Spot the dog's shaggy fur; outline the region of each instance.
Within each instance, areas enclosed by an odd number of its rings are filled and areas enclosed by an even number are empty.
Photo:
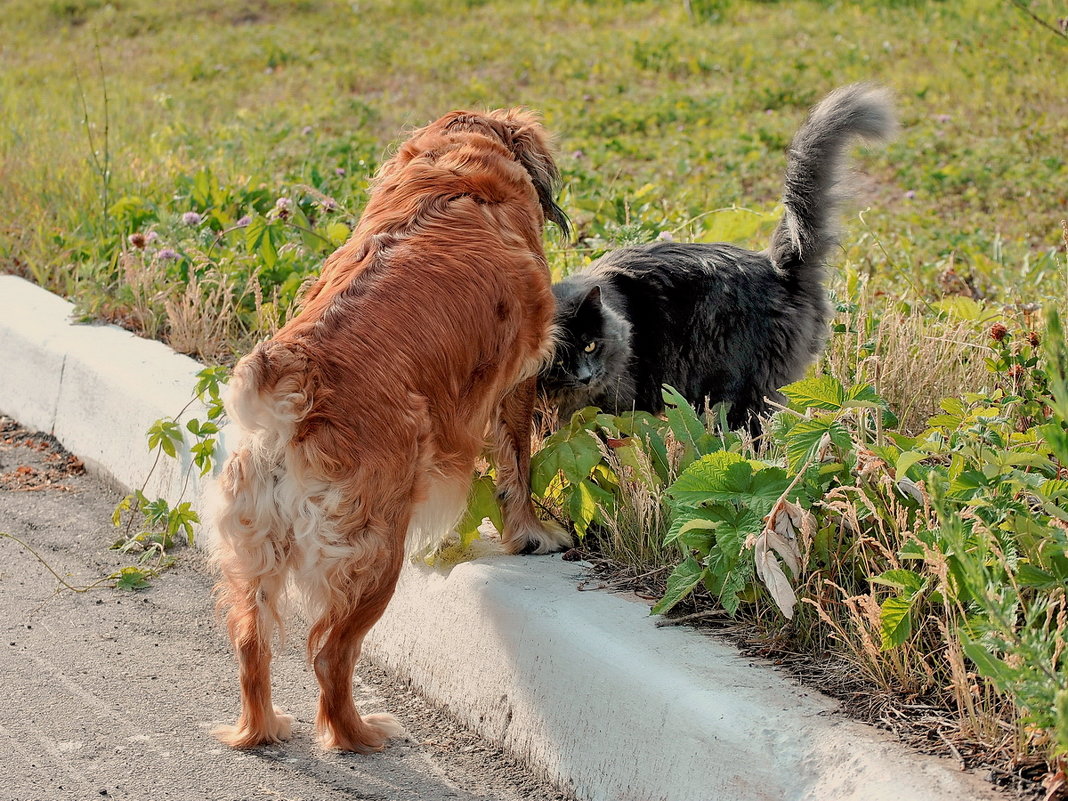
[[[463,511],[476,458],[488,449],[496,464],[505,524],[502,540],[506,550],[545,552],[566,544],[566,533],[535,518],[528,486],[531,413],[538,370],[549,350],[553,300],[541,242],[544,220],[567,223],[553,199],[559,177],[544,130],[530,112],[513,110],[486,113],[454,112],[414,133],[380,172],[361,220],[349,241],[330,257],[296,318],[237,364],[227,399],[227,412],[244,434],[217,484],[215,559],[221,571],[220,599],[239,664],[242,709],[236,725],[219,728],[216,736],[233,747],[249,747],[287,738],[293,719],[272,706],[269,672],[273,631],[282,627],[282,603],[290,578],[301,589],[312,618],[307,650],[321,689],[316,724],[324,746],[362,752],[378,750],[401,729],[391,715],[359,715],[352,700],[352,674],[366,633],[383,613],[393,593],[406,549],[427,544],[447,533]]]

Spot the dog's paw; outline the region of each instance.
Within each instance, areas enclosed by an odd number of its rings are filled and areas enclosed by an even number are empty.
[[[275,705],[272,713],[266,716],[261,726],[253,726],[243,715],[235,725],[221,725],[212,729],[212,734],[223,743],[233,748],[242,749],[284,741],[290,738],[295,717],[284,713]]]
[[[328,725],[321,727],[320,740],[323,747],[329,750],[351,751],[364,754],[382,751],[389,739],[402,735],[405,729],[393,715],[386,713],[377,713],[364,716],[360,719],[361,723],[350,731],[344,731],[339,727]]]
[[[531,524],[505,537],[503,542],[505,549],[514,554],[546,554],[570,548],[572,544],[572,537],[570,533],[557,523],[549,521],[534,520]]]

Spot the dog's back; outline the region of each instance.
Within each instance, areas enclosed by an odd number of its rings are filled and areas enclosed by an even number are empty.
[[[384,169],[352,239],[330,257],[296,318],[237,364],[226,408],[245,436],[221,477],[222,505],[217,521],[219,559],[225,578],[222,599],[240,656],[251,617],[281,625],[279,603],[288,574],[302,590],[314,620],[308,646],[325,692],[318,720],[328,746],[375,749],[390,731],[369,731],[344,704],[337,682],[352,674],[336,665],[348,642],[358,644],[391,597],[407,540],[430,541],[446,533],[462,513],[474,465],[490,434],[504,426],[519,385],[531,383],[548,347],[553,303],[540,242],[544,205],[535,175],[517,154],[516,133],[493,117],[458,116],[451,127],[442,121],[416,134]],[[538,538],[530,505],[523,457],[503,469],[513,477],[513,551]],[[244,745],[250,736],[277,740],[268,725],[245,726],[222,734],[231,744]],[[514,451],[523,414],[521,408],[509,430]],[[529,408],[525,433],[529,449]],[[256,598],[243,597],[254,586]]]

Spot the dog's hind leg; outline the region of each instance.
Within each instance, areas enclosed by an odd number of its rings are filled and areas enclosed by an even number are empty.
[[[394,592],[403,558],[403,528],[396,539],[392,540],[378,556],[379,563],[369,570],[367,564],[354,565],[360,575],[354,576],[350,585],[356,591],[353,596],[341,598],[333,608],[328,608],[312,627],[309,637],[310,645],[318,647],[313,659],[314,670],[321,689],[315,725],[325,748],[367,753],[378,751],[383,748],[387,740],[402,733],[404,729],[392,715],[383,713],[360,716],[352,696],[353,673],[366,634],[383,613]]]
[[[504,520],[503,545],[511,553],[531,552],[541,554],[571,546],[571,537],[560,525],[541,521],[536,516],[531,498],[529,474],[530,468],[530,443],[533,411],[536,389],[536,376],[518,385],[503,399],[494,429],[493,458],[497,468],[498,499],[501,504]]]
[[[284,579],[275,573],[267,577],[246,581],[229,579],[224,588],[224,599],[230,606],[227,616],[228,629],[238,659],[241,696],[241,712],[236,725],[219,726],[213,732],[223,743],[236,748],[245,748],[288,739],[291,733],[293,718],[272,705],[270,679],[271,643],[274,621],[270,605],[277,601],[275,594],[282,592]]]
[[[293,717],[283,714],[272,705],[270,680],[271,640],[276,625],[280,625],[279,607],[283,600],[288,571],[287,560],[288,547],[275,533],[279,523],[274,519],[273,480],[248,448],[240,448],[228,461],[214,498],[215,535],[213,558],[223,574],[217,589],[219,610],[225,612],[228,631],[238,660],[241,695],[241,711],[237,724],[218,727],[212,732],[223,742],[233,747],[245,748],[289,738]]]

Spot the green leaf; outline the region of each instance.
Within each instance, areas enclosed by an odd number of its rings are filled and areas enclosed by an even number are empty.
[[[180,427],[174,419],[164,418],[155,421],[149,428],[147,433],[148,439],[148,447],[150,451],[160,447],[164,453],[172,458],[176,458],[177,452],[176,446],[182,443],[184,439]]]
[[[194,390],[198,398],[204,402],[206,393],[212,399],[217,399],[220,394],[220,387],[228,382],[230,375],[230,369],[224,366],[205,367],[197,373],[197,380]]]
[[[192,508],[190,502],[182,502],[168,514],[167,536],[168,540],[174,537],[181,531],[185,532],[188,545],[192,546],[194,542],[194,535],[193,524],[201,522],[199,516]]]
[[[533,492],[539,496],[543,496],[552,481],[561,472],[572,486],[589,476],[595,466],[601,462],[602,454],[595,436],[592,432],[582,429],[572,435],[557,440],[554,434],[532,458],[531,465],[531,484]],[[570,432],[558,432],[558,434],[567,434]]]
[[[910,598],[925,587],[926,583],[919,574],[907,569],[891,569],[877,576],[867,578],[870,583],[892,587],[902,593],[904,597]]]
[[[168,517],[171,511],[169,505],[165,499],[158,498],[150,501],[146,499],[142,502],[141,511],[144,515],[149,523],[153,525],[158,525],[163,523]]]
[[[727,451],[721,451],[703,456],[688,467],[668,489],[668,494],[679,506],[697,506],[709,500],[710,493],[726,490],[731,479],[730,472],[732,468],[749,476],[752,470],[747,460],[739,454]]]
[[[119,527],[121,524],[121,516],[123,511],[129,511],[132,507],[131,505],[134,497],[133,494],[129,494],[122,499],[115,507],[112,516],[112,522],[115,527]]]
[[[811,419],[798,421],[787,435],[787,456],[790,472],[797,473],[807,461],[814,456],[825,434],[829,436],[831,441],[842,450],[848,452],[852,445],[848,431],[831,417],[825,415]]]
[[[115,588],[130,591],[142,589],[148,586],[148,582],[149,574],[135,567],[125,567],[110,577],[116,580]]]
[[[709,553],[715,541],[715,532],[721,522],[698,517],[690,519],[680,527],[677,536],[678,541],[687,549],[699,551],[703,556]]]
[[[671,609],[692,592],[695,587],[700,583],[706,571],[693,557],[689,557],[676,567],[668,580],[665,595],[652,607],[651,614],[664,614]]]
[[[504,527],[502,514],[496,495],[495,483],[490,475],[484,475],[476,479],[473,483],[469,494],[467,507],[463,517],[457,526],[457,531],[460,537],[461,545],[466,546],[479,537],[478,527],[482,524],[483,519],[489,518],[498,531],[503,532]]]
[[[213,466],[213,461],[216,449],[216,440],[212,438],[208,438],[191,446],[190,451],[193,457],[194,464],[200,469],[200,475],[203,476],[210,472]]]
[[[250,253],[257,253],[263,260],[268,269],[273,268],[278,258],[276,243],[282,239],[279,221],[268,222],[263,216],[255,216],[245,229],[245,237],[246,247]]]
[[[865,406],[876,407],[885,405],[885,401],[879,396],[871,385],[862,383],[851,387],[846,391],[844,407],[856,407]]]
[[[1006,662],[995,656],[985,647],[972,639],[962,630],[959,634],[963,650],[966,655],[975,665],[981,675],[992,681],[999,690],[1004,691],[1014,677],[1015,671]]]
[[[675,515],[663,542],[664,547],[669,547],[681,541],[682,529],[690,522],[694,520],[702,520],[711,527],[721,522],[720,516],[716,513],[706,509],[694,508],[695,509],[685,508]]]
[[[881,648],[885,651],[903,644],[908,639],[912,632],[911,612],[912,606],[912,599],[896,596],[885,599],[881,604],[880,629],[882,643]]]
[[[841,383],[830,375],[822,375],[816,377],[803,380],[782,388],[781,391],[793,404],[801,409],[813,408],[834,411],[840,410],[848,398]]]
[[[194,178],[191,196],[193,203],[203,211],[213,204],[213,199],[219,192],[217,181],[209,170],[205,168],[198,171]]]
[[[678,391],[667,385],[663,385],[662,392],[665,408],[665,414],[672,432],[678,441],[693,449],[695,456],[699,454],[698,443],[706,433],[704,425],[692,407]]]
[[[325,227],[325,237],[336,247],[342,245],[349,237],[351,232],[348,226],[343,223],[334,221]]]
[[[926,458],[928,455],[917,451],[904,451],[898,455],[895,465],[895,473],[898,478],[905,477],[909,468]]]
[[[569,504],[569,512],[577,533],[581,539],[585,536],[591,523],[598,517],[599,507],[610,506],[614,500],[613,496],[592,482],[587,477],[574,485]]]

